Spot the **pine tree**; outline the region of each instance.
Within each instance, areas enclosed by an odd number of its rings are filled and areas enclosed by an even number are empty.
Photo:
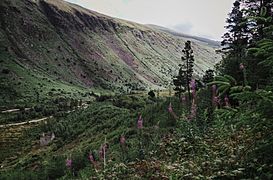
[[[202,79],[203,83],[206,84],[213,81],[214,79],[214,71],[210,69],[206,70],[204,75]]]
[[[234,77],[239,81],[243,81],[242,76],[241,78],[240,73],[239,64],[243,62],[245,59],[246,48],[248,43],[249,35],[249,30],[246,21],[247,19],[245,18],[241,9],[241,4],[238,0],[233,3],[233,8],[227,19],[227,24],[226,28],[228,32],[224,34],[222,43],[221,44],[225,53],[225,55],[220,65],[221,74],[228,74]]]
[[[226,53],[226,55],[218,67],[222,75],[223,74],[228,74],[232,76],[241,84],[244,80],[239,65],[242,62],[245,68],[245,75],[249,76],[249,85],[258,88],[265,86],[272,82],[272,54],[273,18],[273,0],[236,0],[233,8],[227,20],[228,25],[226,27],[228,31],[223,37],[222,44]]]
[[[248,20],[248,24],[251,34],[251,42],[254,43],[264,38],[266,38],[267,35],[266,30],[268,27],[272,26],[272,21],[273,5],[273,1],[271,0],[239,0],[242,1],[244,13]]]
[[[186,74],[187,70],[186,72],[186,67],[185,65],[181,65],[180,63],[179,67],[180,66],[178,74],[173,80],[173,84],[175,85],[174,92],[175,90],[177,95],[178,94],[180,98],[182,92],[185,92],[186,89],[185,86],[187,83]]]
[[[174,85],[176,86],[174,90],[178,92],[180,97],[181,93],[182,91],[183,93],[186,89],[188,92],[189,99],[191,99],[190,88],[189,84],[192,78],[193,73],[194,59],[193,51],[191,47],[191,41],[187,41],[186,43],[185,41],[185,46],[183,50],[182,49],[183,55],[181,58],[183,65],[180,64],[180,67],[178,75],[173,80]]]
[[[265,86],[272,83],[272,75],[273,55],[272,51],[273,39],[273,0],[260,0],[256,1],[250,0],[244,0],[246,16],[248,20],[248,24],[250,28],[252,34],[248,50],[248,74],[252,76],[251,81],[251,85],[258,88]]]

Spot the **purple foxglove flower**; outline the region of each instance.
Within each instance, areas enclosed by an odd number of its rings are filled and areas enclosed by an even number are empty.
[[[226,95],[224,101],[225,99],[225,105],[226,107],[230,107],[229,99]]]
[[[196,97],[196,83],[195,79],[192,79],[190,83],[190,87],[192,91],[192,94],[194,100]]]
[[[191,90],[196,90],[196,84],[195,79],[192,79],[190,82],[190,86]]]
[[[191,107],[191,118],[195,118],[196,117],[197,107],[197,106],[194,102]]]
[[[99,153],[100,160],[101,159],[105,158],[104,157],[104,153],[102,148],[100,148]]]
[[[182,95],[180,99],[180,100],[183,104],[186,100],[186,99],[185,95]]]
[[[243,63],[239,63],[241,64],[239,66],[240,70],[244,70],[244,68],[245,68]]]
[[[142,129],[143,127],[143,120],[141,115],[140,113],[137,123],[137,127],[138,129]]]
[[[173,111],[172,105],[173,104],[169,103],[168,110],[169,113],[172,113]]]
[[[120,138],[120,144],[123,145],[125,144],[126,140],[124,135],[123,134]]]
[[[196,90],[194,90],[196,89],[192,90],[192,93],[193,99],[196,99]]]
[[[95,163],[95,159],[92,153],[90,153],[88,157],[89,161],[93,164]]]
[[[212,85],[212,94],[215,95],[216,95],[217,87],[216,85]]]
[[[215,96],[213,100],[213,103],[215,106],[220,105],[221,101],[220,97],[216,96]]]
[[[215,96],[214,99],[214,103],[217,104],[218,104],[219,100],[217,96]]]
[[[99,153],[100,159],[103,159],[105,155],[104,153],[106,153],[107,149],[107,144],[103,144],[103,146],[102,144],[99,150]]]
[[[66,166],[67,168],[71,168],[72,166],[72,159],[68,159],[68,157],[66,161]]]
[[[217,106],[218,98],[219,97],[216,97],[217,86],[216,85],[212,85],[212,102],[213,106]]]

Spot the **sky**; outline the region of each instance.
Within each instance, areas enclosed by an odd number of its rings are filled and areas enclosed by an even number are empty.
[[[103,14],[144,24],[153,24],[166,27],[186,34],[195,35],[216,40],[220,40],[225,31],[224,27],[227,15],[231,10],[234,0],[65,0],[74,3]]]

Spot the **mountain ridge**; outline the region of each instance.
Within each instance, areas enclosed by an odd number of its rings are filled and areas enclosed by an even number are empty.
[[[166,27],[161,26],[152,24],[146,24],[148,27],[159,30],[164,32],[169,33],[175,36],[186,38],[191,40],[195,40],[206,43],[210,46],[217,48],[220,48],[221,46],[221,42],[219,41],[214,40],[207,38],[199,36],[196,36],[188,34],[183,33],[176,30],[171,29]]]
[[[1,50],[2,54],[1,59],[3,69],[9,69],[12,74],[12,78],[21,82],[20,86],[9,87],[10,85],[3,83],[7,88],[22,89],[26,86],[32,89],[31,84],[37,88],[41,86],[31,80],[29,76],[37,82],[46,79],[52,83],[57,87],[61,84],[63,84],[85,88],[99,88],[117,91],[127,92],[131,90],[160,89],[168,87],[172,78],[177,72],[178,66],[181,62],[181,51],[186,40],[180,37],[176,37],[169,33],[164,33],[154,30],[147,26],[120,19],[110,17],[64,1],[59,0],[55,1],[51,0],[30,0],[22,1],[16,0],[12,1],[8,0],[4,0],[0,2],[1,14],[1,25],[0,32]],[[192,43],[196,60],[195,73],[195,77],[200,77],[206,69],[212,68],[214,64],[220,60],[220,55],[216,54],[213,48],[196,41]],[[27,72],[28,76],[21,77],[20,72],[16,70],[19,66]],[[2,74],[4,77],[5,81],[10,81],[8,76]],[[43,93],[48,93],[49,89]]]

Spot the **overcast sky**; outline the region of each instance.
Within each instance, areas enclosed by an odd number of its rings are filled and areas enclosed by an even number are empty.
[[[231,9],[234,0],[65,0],[67,1],[78,4],[86,8],[111,16],[144,24],[154,24],[174,29],[183,33],[205,37],[216,40],[220,40],[225,31],[224,27],[227,16]]]

